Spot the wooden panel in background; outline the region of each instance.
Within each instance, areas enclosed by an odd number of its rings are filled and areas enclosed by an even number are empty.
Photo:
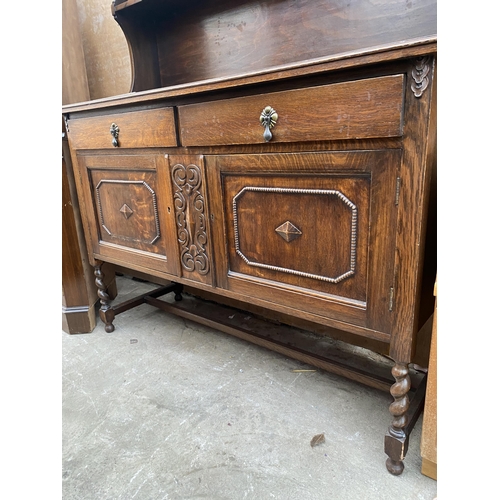
[[[85,61],[78,18],[78,14],[76,0],[63,0],[62,5],[62,77],[62,100],[63,104],[68,104],[82,101],[86,101],[90,99]]]
[[[130,89],[131,75],[131,68],[128,45],[123,33],[111,14],[111,1],[95,0],[78,0],[77,4],[78,12],[78,22],[85,59],[90,99],[95,99],[127,93]],[[87,99],[81,98],[74,102],[80,102]]]
[[[65,332],[71,334],[92,332],[96,323],[96,315],[95,306],[98,300],[93,271],[88,259],[78,200],[77,198],[72,165],[65,128],[63,124],[62,157],[62,322],[62,327]],[[88,100],[90,98],[86,68],[79,24],[77,4],[75,0],[63,0],[62,5],[62,101],[64,105]],[[110,297],[116,297],[116,285],[111,265],[105,265],[106,284]]]
[[[427,383],[427,389],[422,426],[421,448],[422,464],[421,473],[437,480],[437,300],[433,320],[431,347],[429,362],[429,367]]]
[[[269,0],[265,2],[224,0],[213,2],[202,2],[194,0],[155,2],[164,13],[165,22],[158,27],[158,46],[162,86],[261,71],[266,69],[329,56],[372,51],[391,45],[403,45],[414,39],[425,38],[437,34],[436,0],[397,0],[377,2],[366,0],[326,0],[313,2],[306,0]],[[140,12],[140,4],[121,10],[120,14],[131,19]]]
[[[88,258],[78,201],[67,140],[63,138],[62,179],[62,315],[62,327],[65,332],[71,334],[92,332],[96,324],[96,314],[95,307],[98,302],[97,292],[93,270]],[[116,297],[116,285],[112,266],[105,264],[105,283],[111,298]]]

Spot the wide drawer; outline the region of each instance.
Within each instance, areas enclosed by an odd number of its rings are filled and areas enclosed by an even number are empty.
[[[266,143],[264,135],[266,128],[260,115],[269,107],[273,109],[267,115],[278,114],[275,123],[269,130],[272,136],[269,142],[291,142],[389,137],[402,136],[402,118],[404,87],[404,75],[393,75],[388,76],[278,92],[188,105],[179,107],[180,139],[183,146],[199,146]]]
[[[150,147],[168,147],[177,145],[173,107],[153,109],[103,115],[85,118],[75,118],[68,121],[68,133],[73,149],[104,149]],[[118,128],[117,137],[117,145],[113,144],[113,137],[111,130],[113,124]]]

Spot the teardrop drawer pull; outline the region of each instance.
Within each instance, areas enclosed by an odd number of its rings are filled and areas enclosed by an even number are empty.
[[[112,123],[110,127],[110,134],[112,135],[113,139],[112,138],[112,143],[114,147],[118,147],[119,146],[118,141],[118,137],[120,129],[119,128],[115,123]]]
[[[275,127],[278,117],[278,115],[274,109],[270,106],[266,106],[262,112],[260,116],[260,120],[261,124],[266,128],[263,135],[266,142],[270,141],[272,137],[271,128]]]

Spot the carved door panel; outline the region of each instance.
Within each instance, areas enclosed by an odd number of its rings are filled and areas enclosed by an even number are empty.
[[[212,285],[213,281],[213,268],[209,222],[207,212],[207,195],[204,164],[204,156],[192,155],[175,155],[169,157],[170,178],[172,186],[173,203],[180,265],[180,276],[199,282]]]
[[[390,298],[392,285],[397,208],[395,201],[400,155],[400,150],[378,151],[219,156],[206,159],[209,176],[214,211],[213,234],[217,257],[224,256],[218,264],[217,285],[246,295],[256,295],[274,303],[351,323],[380,332],[390,332]]]
[[[155,270],[171,274],[178,275],[177,249],[167,161],[164,155],[126,153],[122,154],[79,155],[79,161],[92,249],[94,256],[111,262]]]

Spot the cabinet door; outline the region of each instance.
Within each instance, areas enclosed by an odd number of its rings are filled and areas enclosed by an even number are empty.
[[[386,334],[390,332],[390,298],[392,282],[397,209],[396,202],[397,177],[400,161],[400,150],[217,156],[207,159],[212,207],[214,211],[213,235],[217,256],[224,256],[218,262],[217,285],[244,295],[253,296],[300,311],[333,318],[340,323],[348,323]]]
[[[145,270],[150,269],[172,274],[178,275],[178,258],[170,183],[168,177],[168,162],[164,155],[152,154],[128,154],[115,155],[97,154],[78,155],[78,161],[82,191],[85,202],[85,214],[89,228],[91,249],[95,258]]]

